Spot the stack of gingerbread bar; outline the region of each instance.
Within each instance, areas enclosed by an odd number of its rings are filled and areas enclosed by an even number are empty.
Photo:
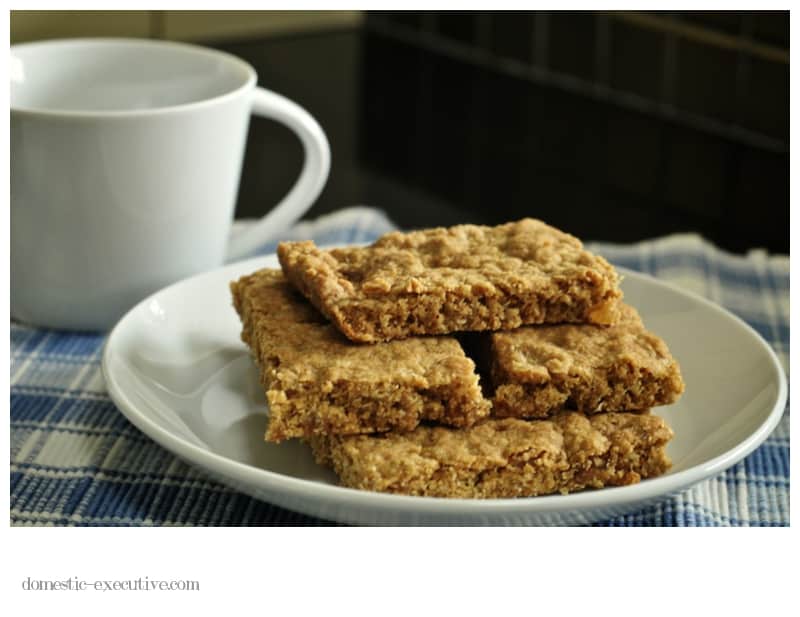
[[[282,270],[264,269],[231,283],[235,307],[243,323],[242,337],[259,367],[269,407],[267,441],[301,438],[309,443],[318,461],[333,468],[343,485],[358,489],[427,496],[489,498],[530,496],[633,483],[665,472],[671,466],[665,448],[673,432],[650,408],[674,402],[684,389],[679,368],[664,342],[646,329],[635,309],[623,303],[618,274],[606,260],[585,250],[579,240],[537,220],[529,219],[494,227],[468,225],[385,235],[370,246],[322,250],[310,242],[285,242],[277,249]]]

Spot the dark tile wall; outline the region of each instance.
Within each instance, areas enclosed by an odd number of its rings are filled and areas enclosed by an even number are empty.
[[[710,30],[735,35],[740,34],[742,21],[744,14],[740,12],[730,11],[695,11],[693,12],[687,12],[679,15],[679,19],[688,23],[706,27]]]
[[[609,85],[616,90],[633,93],[651,99],[657,99],[661,97],[664,80],[663,73],[665,47],[661,37],[652,36],[652,32],[633,24],[615,20],[609,20]]]
[[[477,21],[478,13],[453,11],[445,13],[422,15],[421,25],[430,24],[442,37],[472,45],[476,39]]]
[[[363,47],[359,162],[372,171],[408,184],[457,206],[425,221],[444,224],[467,221],[498,222],[522,216],[538,216],[588,239],[630,241],[676,231],[698,231],[732,251],[761,246],[788,253],[788,136],[789,108],[788,13],[427,13],[369,13]]]
[[[789,121],[789,64],[777,63],[758,58],[753,58],[750,64],[750,73],[749,96],[744,97],[741,108],[742,123],[752,129],[780,140],[788,145]]]
[[[738,103],[737,94],[737,59],[735,51],[725,49],[710,47],[699,42],[688,40],[680,40],[677,46],[677,65],[674,103],[678,108],[699,114],[704,114],[721,121],[731,123],[737,120]]]
[[[547,21],[549,33],[547,44],[548,53],[547,58],[549,65],[553,71],[571,75],[588,81],[594,78],[596,67],[597,30],[594,15],[590,13],[578,12],[576,13],[554,13],[549,15]]]
[[[754,21],[753,36],[758,40],[769,43],[788,49],[790,37],[788,12],[784,11],[763,11],[753,15]]]
[[[495,55],[525,62],[531,61],[535,52],[534,48],[535,16],[531,13],[509,11],[492,16],[489,20],[490,48]]]

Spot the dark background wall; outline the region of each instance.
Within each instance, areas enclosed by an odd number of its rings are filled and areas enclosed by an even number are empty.
[[[586,237],[628,241],[672,231],[695,230],[736,251],[758,244],[788,251],[788,21],[785,13],[668,14],[481,13],[477,14],[381,14],[369,17],[364,57],[362,161],[388,174],[393,172],[461,206],[470,217],[491,222],[528,215],[538,216]],[[386,148],[387,144],[406,142],[406,147]]]
[[[789,30],[787,12],[656,13],[369,13],[363,27],[351,31],[222,45],[256,64],[262,83],[298,100],[318,117],[330,136],[334,157],[330,183],[310,216],[359,202],[384,207],[400,226],[411,227],[468,222],[495,223],[527,216],[539,217],[587,239],[627,242],[678,231],[696,231],[734,252],[758,246],[788,253],[789,187]],[[254,120],[238,210],[241,216],[255,216],[280,196],[291,183],[302,156],[290,133],[266,121]]]

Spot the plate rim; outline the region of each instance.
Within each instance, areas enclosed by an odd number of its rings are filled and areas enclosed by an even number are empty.
[[[205,471],[210,471],[229,480],[257,486],[267,493],[279,492],[301,499],[321,500],[327,503],[367,509],[405,513],[446,515],[517,514],[546,514],[566,510],[581,512],[594,509],[619,507],[668,496],[720,473],[743,459],[761,445],[777,426],[784,413],[788,394],[788,386],[786,374],[774,349],[753,327],[727,309],[700,295],[644,273],[615,265],[621,274],[690,298],[730,320],[743,329],[765,350],[778,380],[778,392],[774,404],[763,422],[744,439],[720,455],[681,471],[645,480],[636,484],[561,495],[492,499],[447,498],[401,495],[360,490],[286,475],[240,462],[194,444],[174,434],[136,409],[114,375],[111,366],[114,342],[138,310],[158,296],[180,286],[230,270],[266,267],[265,262],[276,260],[275,253],[260,256],[234,262],[175,282],[147,296],[128,311],[111,330],[103,346],[101,367],[109,397],[122,414],[138,429],[164,448]]]

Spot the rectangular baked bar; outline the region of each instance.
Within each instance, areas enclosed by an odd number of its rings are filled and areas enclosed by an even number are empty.
[[[280,243],[278,256],[286,277],[352,341],[373,342],[404,338],[414,335],[444,334],[453,332],[510,329],[527,324],[572,322],[615,323],[620,292],[618,274],[607,261],[586,251],[578,239],[532,218],[494,227],[463,225],[404,233],[387,233],[371,246],[321,250],[312,241]]]
[[[562,325],[525,327],[512,331],[477,335],[488,339],[482,349],[488,349],[479,361],[486,376],[485,363],[489,364],[488,377],[489,387],[493,392],[493,415],[499,417],[544,418],[563,408],[589,413],[642,410],[675,402],[685,389],[678,364],[661,338],[646,330],[637,311],[624,303],[620,308],[621,322],[608,328],[591,325]]]
[[[242,337],[261,369],[261,378],[269,405],[269,415],[266,440],[276,441],[319,434],[353,434],[393,430],[408,431],[416,427],[422,419],[460,427],[468,426],[489,414],[489,403],[482,395],[474,365],[455,339],[447,337],[412,339],[371,346],[356,345],[346,339],[287,283],[279,270],[265,269],[231,283],[234,304],[243,324]]]
[[[612,413],[589,416],[566,411],[548,420],[490,419],[466,429],[452,429],[422,425],[411,432],[363,436],[316,436],[309,440],[317,463],[332,467],[344,486],[364,490],[421,496],[470,498],[493,498],[526,497],[629,484],[664,473],[672,465],[664,449],[674,433],[662,419],[654,415]]]

